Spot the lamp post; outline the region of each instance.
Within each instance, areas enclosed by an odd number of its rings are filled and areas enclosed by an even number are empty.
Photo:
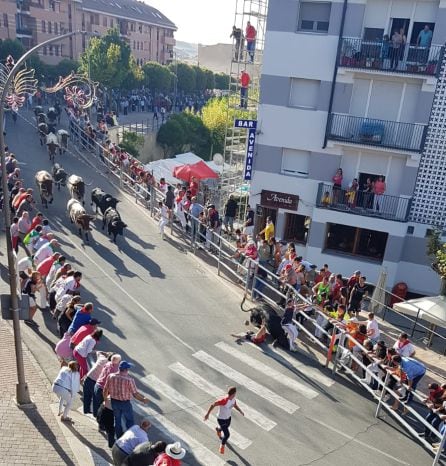
[[[27,383],[25,377],[19,315],[19,306],[17,288],[17,276],[15,260],[13,252],[10,234],[11,218],[11,213],[7,203],[4,199],[4,215],[6,234],[6,243],[9,274],[10,290],[10,306],[12,310],[12,314],[16,361],[18,382],[16,386],[16,400],[19,405],[26,404],[31,402]],[[23,63],[36,51],[45,46],[72,36],[78,32],[71,32],[50,39],[37,45],[21,56],[10,71],[4,84],[0,97],[0,122],[4,122],[4,107],[10,86]],[[8,192],[5,153],[5,141],[3,129],[0,132],[0,157],[2,176],[2,187],[5,200]]]

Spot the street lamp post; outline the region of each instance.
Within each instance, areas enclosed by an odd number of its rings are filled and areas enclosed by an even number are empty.
[[[12,314],[18,383],[16,387],[16,398],[18,405],[27,404],[31,402],[27,383],[25,377],[19,314],[19,305],[17,289],[17,277],[15,260],[10,236],[11,214],[6,198],[8,191],[5,154],[5,141],[3,129],[0,132],[0,157],[2,176],[2,186],[4,198],[4,208],[3,206],[5,225],[7,254],[9,274],[10,290],[10,306],[12,310]],[[9,73],[3,87],[0,97],[0,122],[4,122],[4,109],[10,86],[23,63],[35,52],[46,45],[65,39],[77,34],[77,32],[72,32],[55,37],[35,46],[18,59],[14,66]]]

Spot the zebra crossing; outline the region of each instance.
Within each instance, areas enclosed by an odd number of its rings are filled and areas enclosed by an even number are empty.
[[[135,409],[143,415],[148,415],[155,428],[168,438],[181,441],[192,454],[197,464],[218,466],[226,464],[224,458],[219,456],[198,440],[192,433],[197,426],[200,433],[211,442],[215,442],[216,413],[205,423],[203,418],[211,401],[225,395],[225,387],[232,384],[239,388],[237,399],[244,412],[246,421],[266,432],[270,432],[277,426],[277,422],[250,405],[259,398],[262,405],[269,404],[291,416],[300,408],[295,399],[314,400],[320,394],[315,388],[319,384],[329,387],[334,383],[332,379],[326,376],[316,368],[303,364],[284,351],[267,348],[267,351],[255,345],[247,344],[241,347],[222,341],[215,344],[213,349],[208,352],[200,350],[192,354],[193,359],[189,365],[179,361],[170,364],[164,377],[150,373],[141,381],[150,388],[161,402],[170,402],[182,412],[187,413],[190,423],[183,428],[169,418],[169,413],[159,412],[149,406],[135,405]],[[238,430],[231,428],[230,443],[240,450],[246,450],[253,444],[253,440]],[[198,402],[187,397],[184,392],[197,394],[196,397],[206,394],[211,398]],[[260,374],[263,384],[248,376],[247,372]],[[218,379],[222,376],[227,379],[218,386],[209,379]],[[255,427],[245,428],[251,436],[255,436]],[[286,371],[278,371],[279,367],[293,369],[287,376]],[[250,403],[245,402],[246,392],[250,392]],[[199,363],[201,369],[196,371],[194,360]],[[214,436],[209,435],[208,429],[214,430]],[[278,388],[272,391],[271,386]],[[237,423],[237,428],[243,426]]]

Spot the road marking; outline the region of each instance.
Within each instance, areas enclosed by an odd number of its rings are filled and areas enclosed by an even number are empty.
[[[287,366],[294,368],[300,372],[304,375],[309,377],[313,380],[318,382],[330,388],[335,382],[333,379],[321,373],[320,370],[314,367],[305,365],[297,360],[291,355],[286,352],[287,351],[276,349],[278,348],[260,346],[250,342],[247,343],[251,346],[255,348],[261,352],[281,363],[285,361]]]
[[[214,345],[219,349],[246,364],[254,369],[271,378],[275,381],[301,394],[308,399],[312,399],[318,396],[318,392],[295,380],[265,364],[256,359],[224,342],[220,342]]]
[[[149,421],[167,438],[171,438],[175,441],[179,441],[188,448],[189,452],[193,455],[196,460],[204,466],[224,466],[226,462],[213,453],[207,448],[171,421],[151,408],[144,406],[134,404],[134,409],[143,416],[150,416]]]
[[[178,362],[170,365],[168,368],[194,385],[201,390],[216,398],[220,397],[225,395],[224,391],[219,387],[209,382],[198,374]],[[277,424],[277,423],[271,420],[253,408],[245,404],[243,401],[238,398],[239,401],[245,414],[245,418],[249,420],[260,427],[264,430],[269,431],[273,429]]]
[[[308,418],[313,422],[343,437],[364,447],[375,452],[380,454],[401,464],[405,465],[409,465],[411,464],[382,451],[380,448],[376,448],[365,442],[360,441],[353,436],[346,434],[339,430],[339,428],[330,426],[324,422],[315,420],[314,418]]]
[[[101,271],[103,275],[107,277],[110,281],[136,305],[158,325],[170,335],[180,343],[186,347],[191,351],[195,351],[194,348],[183,340],[158,319],[137,300],[129,293],[110,275],[99,265],[80,247],[71,239],[70,234],[67,234],[60,230],[60,228],[57,228],[60,232],[64,234],[64,239],[68,240],[71,244],[89,260],[95,267]]]
[[[244,386],[251,391],[261,397],[288,413],[292,414],[299,409],[299,406],[285,399],[276,393],[251,379],[203,351],[201,350],[193,354],[194,357],[225,376],[235,381],[239,384]]]
[[[211,415],[209,418],[209,422],[204,422],[204,417],[206,413],[206,410],[202,408],[192,401],[184,396],[176,390],[165,383],[152,374],[143,378],[150,388],[161,394],[195,418],[215,432],[215,428],[218,424],[216,417]],[[246,438],[231,428],[231,443],[232,443],[242,449],[245,449],[251,445],[252,441]]]

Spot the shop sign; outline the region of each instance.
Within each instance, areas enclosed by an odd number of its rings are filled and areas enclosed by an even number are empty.
[[[273,191],[262,190],[261,195],[261,205],[264,207],[275,208],[279,208],[289,210],[293,210],[297,211],[298,207],[299,197],[300,196],[289,194]]]

